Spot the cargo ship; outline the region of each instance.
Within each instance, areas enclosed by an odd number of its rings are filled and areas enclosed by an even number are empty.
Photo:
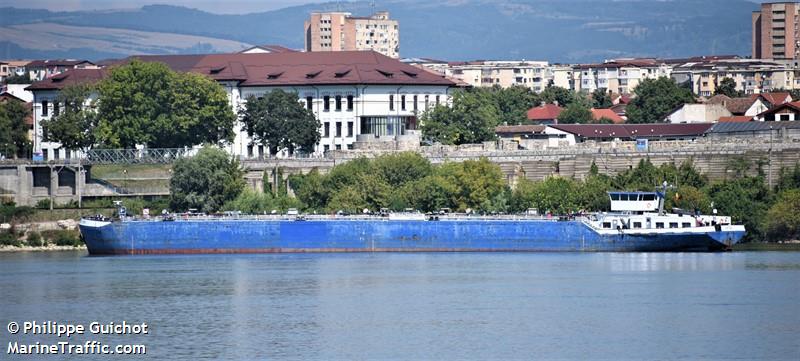
[[[293,212],[283,215],[246,215],[232,214],[213,216],[190,214],[164,214],[154,217],[129,217],[121,208],[119,220],[99,216],[83,218],[79,225],[82,236],[91,255],[247,253],[362,252],[632,252],[707,251],[728,250],[745,235],[744,225],[733,225],[729,216],[705,215],[678,210],[664,212],[664,192],[608,192],[612,211],[564,216],[539,215],[534,211],[516,215],[488,215],[456,214],[441,212],[431,214],[382,212],[374,215],[304,215]]]

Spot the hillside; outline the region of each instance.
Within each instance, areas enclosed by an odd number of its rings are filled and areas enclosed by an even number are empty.
[[[748,54],[750,47],[750,13],[758,6],[746,0],[689,0],[655,1],[625,0],[457,0],[438,2],[419,0],[389,0],[380,2],[380,8],[390,11],[392,17],[400,21],[401,35],[401,56],[419,56],[447,59],[500,59],[519,58],[569,62],[599,61],[609,57],[638,56],[676,57],[703,54]],[[276,43],[295,48],[303,47],[302,23],[310,11],[339,9],[359,15],[369,14],[372,10],[369,2],[338,2],[329,4],[298,6],[267,12],[242,15],[219,15],[181,7],[160,5],[146,6],[138,10],[91,12],[55,12],[8,8],[0,8],[0,28],[45,22],[70,26],[136,30],[172,36],[180,34],[252,44]],[[0,56],[15,57],[25,50],[42,49],[24,39],[0,38]],[[69,54],[75,57],[92,57],[93,52],[115,53],[121,50],[85,45],[71,49],[57,49],[58,54]],[[189,51],[197,44],[184,44],[176,49],[157,50],[152,44],[153,38],[132,40],[128,49],[142,48],[168,53],[172,51]],[[212,45],[201,48],[224,52],[224,46],[215,46],[213,41],[204,41]],[[81,39],[89,35],[74,35]]]

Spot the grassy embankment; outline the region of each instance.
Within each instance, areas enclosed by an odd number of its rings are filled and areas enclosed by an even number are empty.
[[[171,165],[159,164],[134,164],[130,165],[97,165],[92,167],[91,172],[91,178],[108,183],[116,187],[127,189],[132,191],[143,190],[157,190],[168,191],[169,187],[169,180],[171,176]]]

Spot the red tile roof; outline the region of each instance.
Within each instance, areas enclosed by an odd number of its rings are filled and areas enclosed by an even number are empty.
[[[784,109],[788,108],[796,112],[800,112],[800,101],[796,101],[794,102],[789,102],[778,105],[771,108],[757,115],[757,117],[763,119],[766,115],[770,114],[774,114]]]
[[[25,88],[27,90],[54,90],[61,89],[68,85],[91,83],[97,82],[105,77],[107,70],[105,69],[69,69],[69,70],[38,82],[36,82]]]
[[[35,60],[28,63],[25,67],[31,68],[53,66],[62,66],[71,67],[82,63],[95,64],[87,60],[63,59],[55,59],[51,60]]]
[[[624,119],[621,118],[614,110],[606,108],[602,109],[596,109],[592,108],[591,111],[594,120],[598,121],[602,118],[606,118],[610,120],[616,124],[624,123]]]
[[[241,53],[254,49],[258,48],[262,49],[271,53],[291,52],[295,52],[299,51],[279,45],[269,44],[266,44],[262,45],[258,45],[245,49],[239,52]]]
[[[296,52],[241,54],[175,55],[137,56],[115,62],[115,65],[124,64],[134,58],[147,62],[162,62],[175,71],[200,73],[219,81],[238,81],[240,86],[330,85],[353,85],[357,84],[378,85],[429,85],[456,86],[456,83],[438,74],[420,69],[373,51],[344,51],[340,52]],[[59,89],[68,84],[83,81],[97,81],[105,75],[105,70],[93,69],[71,69],[64,73],[31,85],[27,89],[31,90],[48,89]]]
[[[713,123],[697,123],[677,124],[659,123],[657,124],[565,124],[549,125],[550,127],[570,133],[585,138],[628,138],[633,139],[642,137],[645,138],[679,136],[699,136],[705,134],[713,125]]]
[[[773,106],[779,105],[787,102],[787,98],[791,102],[791,94],[788,92],[775,92],[771,93],[752,94],[750,98],[754,101],[760,97],[764,98],[767,102]]]
[[[553,104],[546,104],[542,106],[534,107],[529,109],[526,114],[528,119],[534,121],[542,121],[553,120],[557,119],[560,114],[563,110],[560,106]]]
[[[725,116],[719,118],[718,122],[722,123],[729,122],[746,122],[753,121],[753,117],[751,116]]]

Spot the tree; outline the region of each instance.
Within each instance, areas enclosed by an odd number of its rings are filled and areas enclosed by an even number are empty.
[[[244,125],[244,130],[256,141],[267,147],[272,155],[276,154],[279,148],[288,148],[290,155],[296,148],[306,152],[313,152],[314,147],[320,139],[319,129],[321,125],[312,112],[299,103],[298,93],[289,93],[278,89],[270,92],[260,99],[253,96],[248,97],[246,107],[239,111],[240,118]]]
[[[11,100],[4,103],[0,103],[0,156],[10,158],[25,157],[31,151],[31,143],[28,137],[28,127],[25,123],[25,119],[30,115],[30,111],[20,102],[15,100]]]
[[[763,178],[757,177],[744,177],[721,182],[710,185],[706,191],[714,205],[718,209],[720,214],[731,216],[734,223],[743,223],[747,229],[746,240],[759,240],[764,239],[764,221],[772,199],[772,195],[765,183]]]
[[[592,92],[591,96],[592,102],[592,108],[610,108],[613,104],[612,99],[606,88],[598,88]]]
[[[98,125],[95,136],[98,142],[105,146],[131,148],[140,144],[158,148],[191,146],[206,143],[217,143],[233,140],[233,127],[236,117],[230,108],[225,90],[213,80],[198,74],[176,73],[162,63],[133,60],[128,64],[113,68],[107,78],[99,83],[98,116]]]
[[[518,85],[514,85],[506,88],[492,87],[492,93],[496,106],[500,115],[500,122],[507,124],[524,124],[527,120],[526,112],[537,103],[539,97],[530,88]]]
[[[728,77],[724,77],[717,86],[714,95],[724,95],[732,98],[735,97],[739,97],[743,96],[743,92],[736,90],[736,83],[734,79]]]
[[[237,161],[229,156],[225,151],[215,147],[208,146],[201,149],[195,156],[178,160],[175,164],[173,170],[173,175],[170,181],[170,207],[174,210],[185,210],[191,208],[201,209],[206,212],[214,212],[222,208],[224,204],[237,198],[245,186],[242,169]]]
[[[457,187],[458,191],[453,206],[459,210],[465,210],[469,208],[475,210],[487,210],[487,205],[491,204],[491,200],[496,197],[507,188],[502,171],[499,166],[484,158],[477,160],[469,160],[458,163],[445,163],[437,168],[435,174],[440,176]]]
[[[6,84],[30,84],[32,83],[29,77],[25,74],[21,75],[16,75],[16,74],[6,78],[4,82]]]
[[[78,84],[64,87],[60,92],[56,100],[57,104],[63,104],[63,108],[60,113],[49,120],[42,121],[43,132],[46,140],[58,142],[68,149],[87,149],[94,145],[96,141],[94,132],[97,126],[97,114],[93,108],[93,102],[89,100],[95,86],[87,84]]]
[[[593,116],[590,109],[589,110],[588,101],[582,97],[577,99],[567,106],[561,113],[558,118],[559,123],[568,124],[578,123],[579,124],[585,124],[593,121]]]
[[[492,97],[486,97],[483,90],[456,90],[453,94],[452,106],[448,107],[443,105],[437,106],[422,115],[420,128],[424,139],[431,142],[439,142],[443,144],[464,144],[477,143],[495,139],[494,127],[500,124],[500,114]]]
[[[548,212],[554,214],[568,214],[580,210],[580,188],[578,183],[572,179],[558,176],[551,176],[540,182],[535,182],[525,179],[518,183],[514,192],[512,204],[514,209],[518,211],[522,211],[528,208],[536,208],[541,212]]]
[[[556,102],[561,106],[567,106],[573,102],[576,98],[576,94],[574,92],[564,88],[556,86],[547,86],[542,92],[539,96],[542,102],[548,103],[548,104]]]
[[[690,90],[680,87],[671,79],[665,77],[661,77],[657,79],[645,79],[637,86],[634,92],[636,96],[628,106],[626,110],[628,118],[628,123],[653,123],[662,122],[667,114],[677,107],[683,104],[696,102]]]
[[[418,153],[414,152],[402,152],[383,155],[373,160],[372,164],[379,175],[391,186],[396,188],[410,182],[424,178],[432,174],[433,168],[429,160],[428,160]]]
[[[767,212],[765,223],[765,229],[768,239],[773,240],[796,240],[800,235],[800,189],[793,189],[781,193],[775,203]]]

